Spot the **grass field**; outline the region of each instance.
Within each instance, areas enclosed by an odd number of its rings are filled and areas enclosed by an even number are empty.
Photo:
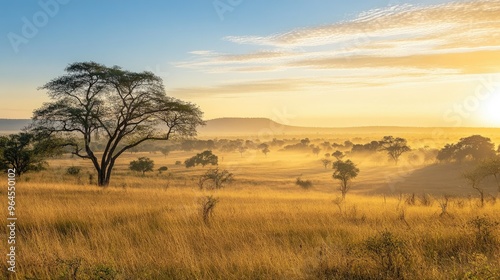
[[[67,157],[51,160],[49,170],[24,175],[17,183],[18,244],[18,279],[496,279],[500,277],[499,206],[491,195],[484,207],[479,207],[477,196],[460,177],[460,171],[468,166],[443,166],[430,163],[395,166],[361,158],[355,159],[361,171],[345,201],[340,201],[336,183],[331,177],[332,169],[324,169],[315,155],[271,153],[266,157],[262,154],[220,154],[221,168],[226,168],[235,174],[235,182],[222,190],[210,191],[197,189],[197,177],[209,167],[189,169],[174,165],[174,161],[187,159],[189,153],[173,152],[167,157],[157,154],[127,154],[119,162],[110,187],[103,189],[89,184],[90,165],[85,161]],[[148,173],[144,176],[127,170],[127,162],[140,156],[148,156],[155,160],[156,167],[167,165],[170,171],[162,174]],[[202,218],[201,206],[208,196],[218,200],[206,224]],[[293,183],[298,175],[313,182],[312,189],[304,190]],[[65,169],[72,165],[85,167],[79,176],[65,175]],[[442,215],[441,204],[445,202],[443,194],[456,194],[448,200],[447,214]],[[393,182],[385,174],[401,174],[401,181]],[[496,187],[488,185],[488,191],[496,196]],[[2,206],[7,204],[2,194]]]

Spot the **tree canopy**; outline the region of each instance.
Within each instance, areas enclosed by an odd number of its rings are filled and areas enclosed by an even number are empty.
[[[114,164],[120,155],[146,141],[151,140],[168,140],[175,136],[194,136],[198,125],[203,124],[202,113],[196,105],[166,96],[161,78],[150,72],[133,72],[124,70],[117,66],[109,67],[93,62],[78,62],[70,65],[65,69],[66,74],[56,78],[40,88],[46,90],[52,101],[45,104],[34,112],[32,127],[34,131],[52,134],[59,134],[65,137],[66,141],[65,145],[72,146],[74,155],[91,161],[98,174],[98,184],[103,187],[109,184]],[[103,153],[96,154],[91,145],[92,141],[106,139]]]
[[[57,140],[49,138],[37,138],[33,133],[22,132],[17,134],[12,134],[8,136],[0,136],[0,168],[4,169],[9,168],[14,168],[17,176],[20,176],[29,171],[41,171],[46,163],[45,159],[50,156],[58,152]]]
[[[185,164],[186,168],[188,168],[193,167],[198,165],[202,165],[203,167],[209,164],[213,165],[217,165],[218,163],[218,157],[212,153],[212,151],[207,150],[205,151],[185,160]]]
[[[382,151],[386,151],[389,156],[394,160],[395,164],[397,164],[399,160],[399,158],[402,154],[411,150],[409,146],[407,144],[407,140],[403,138],[398,138],[400,137],[395,138],[392,136],[384,136],[382,140],[379,143]]]
[[[146,173],[144,172],[153,171],[154,165],[154,161],[149,158],[145,157],[141,157],[137,160],[131,161],[129,164],[129,169],[133,171],[142,172],[143,175]]]
[[[495,156],[494,144],[492,143],[490,138],[484,137],[480,135],[473,135],[465,138],[461,138],[459,142],[452,144],[447,144],[438,152],[437,159],[441,161],[454,161],[461,162],[467,160],[471,160],[476,161],[491,158]]]
[[[356,166],[351,160],[341,161],[343,160],[339,160],[334,162],[332,166],[334,170],[332,177],[340,181],[340,190],[342,194],[342,198],[345,198],[346,194],[350,188],[350,181],[355,178],[356,178],[360,170]]]

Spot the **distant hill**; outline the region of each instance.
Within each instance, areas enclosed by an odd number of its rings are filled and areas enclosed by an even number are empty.
[[[435,137],[438,135],[445,135],[449,137],[463,137],[475,134],[480,134],[488,137],[500,135],[500,128],[459,128],[447,127],[443,128],[425,127],[409,127],[387,126],[346,127],[305,127],[285,125],[266,118],[219,118],[206,121],[208,125],[198,128],[199,136],[258,136],[264,138],[278,138],[283,135],[292,136],[302,135],[312,137],[316,135],[329,135],[334,136],[349,135],[351,136],[356,135],[361,136],[361,135],[377,137],[387,135],[399,135],[403,136],[418,135],[425,135],[428,137]]]
[[[427,137],[434,137],[436,133],[454,138],[469,136],[475,134],[480,134],[489,137],[495,136],[496,139],[500,134],[500,128],[443,128],[421,127],[372,126],[362,127],[305,127],[285,125],[266,118],[219,118],[206,121],[206,125],[198,128],[198,135],[201,137],[244,136],[257,137],[265,139],[279,138],[283,136],[297,136],[302,135],[310,137],[317,135],[341,136],[342,135],[359,136],[363,135],[368,136],[378,137],[382,135],[393,135],[406,137],[412,135],[427,135]],[[30,124],[31,120],[27,119],[0,119],[0,134],[6,134],[19,132],[23,128]]]
[[[23,128],[27,126],[31,123],[31,119],[0,119],[0,134],[7,134],[20,132]]]

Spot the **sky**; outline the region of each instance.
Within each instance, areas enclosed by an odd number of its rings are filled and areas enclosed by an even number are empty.
[[[313,0],[194,0],[144,1],[47,0],[31,1],[5,0],[0,3],[0,118],[30,118],[34,110],[50,100],[40,87],[52,79],[64,74],[65,67],[73,62],[93,61],[110,66],[117,65],[132,72],[151,71],[163,79],[167,95],[197,104],[204,113],[204,119],[226,117],[265,117],[288,125],[330,127],[371,126],[467,126],[500,127],[500,0],[454,1],[435,0],[419,1],[377,0],[361,1]]]

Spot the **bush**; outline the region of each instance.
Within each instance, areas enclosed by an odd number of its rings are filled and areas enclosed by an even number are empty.
[[[76,176],[77,175],[80,173],[81,169],[80,167],[70,166],[72,167],[68,167],[66,171],[67,174],[70,175]]]
[[[313,185],[311,181],[309,180],[301,180],[301,179],[299,176],[296,180],[295,184],[299,186],[304,189],[308,189],[312,187]]]
[[[167,171],[168,169],[168,167],[164,166],[163,166],[159,168],[158,171],[160,174],[164,171]]]
[[[213,189],[220,189],[227,183],[234,181],[233,174],[226,170],[221,170],[220,172],[219,168],[214,168],[216,169],[210,169],[202,175],[199,179],[198,184],[200,189],[206,188]],[[211,183],[207,188],[206,184],[207,182]]]
[[[176,160],[175,165],[182,165],[182,162],[181,161],[177,161]]]

